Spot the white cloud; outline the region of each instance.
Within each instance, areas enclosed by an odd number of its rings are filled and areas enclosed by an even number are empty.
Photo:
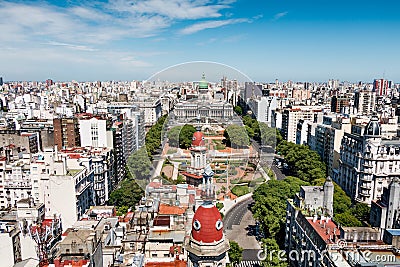
[[[145,67],[151,66],[148,58],[163,53],[158,51],[150,51],[144,48],[140,51],[133,46],[141,38],[152,37],[154,41],[161,40],[166,40],[171,37],[162,33],[173,27],[179,27],[179,23],[194,22],[191,26],[181,30],[184,35],[221,26],[249,21],[243,18],[235,19],[232,13],[227,12],[236,0],[109,0],[105,2],[97,0],[84,2],[71,0],[67,2],[66,6],[59,6],[43,1],[23,1],[13,2],[0,0],[0,57],[3,59],[0,68],[4,68],[7,61],[7,68],[17,73],[36,73],[40,70],[49,74],[64,65],[62,72],[69,68],[73,69],[75,65],[94,71],[99,66],[107,66],[112,62],[110,66],[114,70]],[[115,49],[115,43],[120,41],[122,49]],[[204,22],[196,23],[200,18]],[[128,43],[123,41],[132,41],[132,45]]]
[[[43,43],[46,45],[57,46],[66,47],[75,50],[86,51],[90,51],[90,52],[94,51],[98,51],[98,49],[95,49],[87,46],[81,45],[70,44],[66,43],[63,43],[51,41],[47,43]]]
[[[283,12],[275,14],[273,18],[274,21],[278,20],[283,17],[287,15],[288,14],[287,10],[286,12]]]
[[[241,23],[246,22],[250,22],[250,20],[240,18],[242,19],[235,19],[219,20],[215,20],[202,22],[196,23],[185,28],[180,31],[183,34],[191,34],[207,29],[209,29],[221,27],[227,25]]]
[[[207,1],[197,0],[140,0],[142,1],[134,0],[117,0],[112,2],[108,5],[110,9],[116,10],[120,12],[126,12],[135,15],[140,14],[159,15],[171,19],[191,19],[214,18],[220,17],[223,15],[219,11],[231,7],[227,4],[218,4],[220,3],[211,4]]]
[[[154,36],[178,22],[186,20],[211,19],[222,17],[222,11],[229,8],[234,1],[220,0],[215,1],[207,0],[110,0],[106,2],[88,2],[83,6],[79,5],[62,7],[41,3],[16,3],[0,1],[0,37],[0,41],[32,41],[39,40],[43,41],[54,40],[59,42],[72,43],[80,42],[84,43],[97,44],[128,38],[140,38]],[[228,20],[225,24],[235,20]]]

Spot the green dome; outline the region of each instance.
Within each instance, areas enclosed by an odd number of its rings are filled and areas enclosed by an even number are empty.
[[[199,84],[199,89],[208,89],[208,81],[206,81],[205,76],[205,74],[203,74],[202,79]]]

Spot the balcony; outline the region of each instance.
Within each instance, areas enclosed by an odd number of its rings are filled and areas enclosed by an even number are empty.
[[[370,197],[370,193],[369,192],[361,191],[358,193],[362,196],[366,197]]]
[[[371,177],[367,177],[363,176],[360,178],[361,181],[366,182],[372,182],[372,178]]]
[[[365,168],[373,168],[372,164],[368,164],[364,163],[361,165]]]
[[[8,189],[31,189],[32,187],[33,186],[29,183],[9,183],[3,186],[5,187],[3,188]]]
[[[361,184],[360,188],[367,190],[371,190],[372,188],[370,184]]]

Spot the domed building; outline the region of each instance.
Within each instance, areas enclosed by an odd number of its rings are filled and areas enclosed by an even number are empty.
[[[173,112],[176,123],[184,124],[190,122],[200,121],[207,124],[207,120],[223,123],[233,123],[234,119],[239,120],[234,115],[232,104],[227,102],[226,99],[222,99],[213,97],[212,90],[209,85],[209,83],[206,79],[203,73],[202,79],[194,85],[194,97],[188,99],[185,94],[174,107],[174,111]]]
[[[204,94],[208,93],[209,89],[209,84],[207,80],[206,82],[205,74],[202,75],[202,79],[199,83],[198,87],[198,91],[200,94]]]
[[[223,232],[223,222],[219,210],[210,202],[204,202],[196,211],[193,218],[190,237],[185,240],[185,247],[188,253],[188,267],[224,267],[229,261],[228,255],[229,243]]]
[[[365,127],[361,125],[353,125],[350,133],[345,133],[341,142],[340,156],[338,173],[335,178],[335,182],[341,186],[351,198],[370,205],[372,201],[381,199],[384,189],[388,187],[393,178],[400,177],[400,141],[396,139],[387,139],[382,136],[382,128],[378,117],[374,115]]]

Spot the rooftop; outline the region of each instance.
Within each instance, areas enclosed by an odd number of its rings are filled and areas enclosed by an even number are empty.
[[[312,218],[308,218],[307,220],[309,223],[320,237],[327,243],[331,243],[334,238],[334,234],[336,239],[340,239],[340,232],[336,224],[331,220],[318,220],[314,223]]]
[[[164,215],[181,215],[185,213],[186,209],[177,206],[173,206],[161,203],[159,207],[159,214]]]

